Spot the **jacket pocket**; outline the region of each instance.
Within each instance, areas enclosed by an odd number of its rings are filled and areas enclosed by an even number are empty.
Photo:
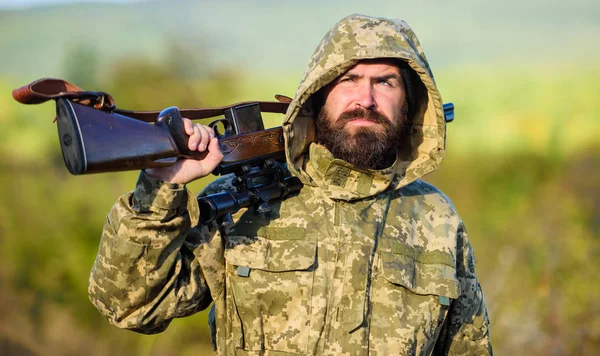
[[[432,351],[453,299],[457,299],[460,294],[460,284],[456,276],[456,269],[446,264],[436,263],[424,263],[416,261],[413,257],[395,253],[381,251],[380,256],[380,273],[375,282],[372,301],[373,310],[371,335],[389,335],[385,340],[371,340],[376,344],[385,345],[381,351],[385,353],[395,349],[404,350],[408,344],[414,343],[415,353],[422,354],[428,354]]]
[[[237,317],[238,325],[231,325],[233,339],[240,339],[240,347],[249,351],[269,350],[292,353],[305,353],[308,343],[310,324],[313,271],[316,266],[317,241],[291,240],[272,240],[260,237],[229,236],[225,253],[230,299],[232,304],[228,306],[235,310]]]
[[[393,284],[401,286],[416,294],[425,295],[434,295],[446,297],[450,299],[456,299],[460,294],[460,284],[456,276],[456,269],[449,265],[438,263],[423,263],[415,261],[412,257],[389,252],[382,252],[381,256],[382,260],[384,278]]]

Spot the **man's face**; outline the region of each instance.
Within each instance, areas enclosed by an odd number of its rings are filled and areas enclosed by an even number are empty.
[[[388,60],[369,60],[360,62],[323,89],[324,103],[317,119],[317,142],[322,144],[330,150],[336,158],[342,159],[360,168],[380,169],[388,167],[395,158],[407,109],[405,88],[399,68]]]

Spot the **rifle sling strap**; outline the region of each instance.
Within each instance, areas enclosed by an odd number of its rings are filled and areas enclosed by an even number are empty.
[[[38,104],[53,99],[65,98],[83,105],[89,106],[99,110],[116,113],[146,122],[155,122],[160,112],[161,111],[133,111],[116,108],[114,99],[108,94],[104,92],[100,92],[86,91],[62,79],[48,78],[42,78],[22,87],[15,89],[12,93],[15,100],[23,104]],[[225,114],[224,111],[235,106],[246,104],[256,103],[256,101],[248,101],[220,107],[208,108],[180,109],[181,115],[192,120],[209,118]],[[280,95],[276,95],[277,102],[267,101],[257,101],[261,112],[281,113],[285,113],[289,105],[291,99],[285,96]]]

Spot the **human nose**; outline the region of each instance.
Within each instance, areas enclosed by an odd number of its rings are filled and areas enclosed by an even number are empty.
[[[369,109],[375,106],[375,100],[373,88],[369,83],[363,83],[357,87],[357,91],[355,101],[357,105],[362,107],[366,109]]]

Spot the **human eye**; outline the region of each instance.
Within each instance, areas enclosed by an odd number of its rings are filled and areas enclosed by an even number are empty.
[[[348,76],[343,76],[345,77],[341,77],[338,82],[352,82],[356,79],[354,77]]]
[[[389,79],[378,79],[377,81],[376,79],[376,84],[388,87],[392,87],[394,86],[393,82]]]
[[[399,79],[393,76],[383,76],[379,78],[374,79],[376,84],[391,88],[396,88],[399,84]]]

